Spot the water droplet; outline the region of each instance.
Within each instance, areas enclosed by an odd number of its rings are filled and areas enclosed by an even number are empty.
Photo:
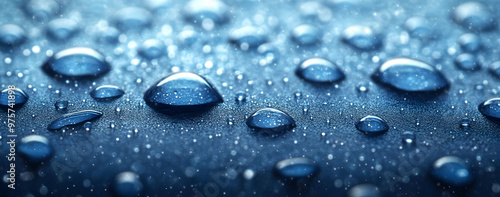
[[[63,111],[67,110],[69,103],[68,101],[58,101],[55,103],[55,107],[57,111]]]
[[[144,99],[150,107],[162,113],[171,114],[182,112],[192,112],[205,110],[219,103],[223,103],[223,99],[216,89],[206,79],[199,75],[187,72],[181,72],[179,73],[175,73],[167,76],[148,89],[144,95]]]
[[[478,108],[480,112],[481,113],[489,119],[495,122],[500,124],[500,98],[492,98],[485,101],[478,106]]]
[[[136,29],[137,30],[141,30],[147,27],[152,23],[153,17],[151,13],[147,10],[143,8],[135,7],[127,7],[119,10],[114,14],[114,21],[119,29],[126,30]]]
[[[497,62],[493,62],[490,66],[490,73],[491,73],[495,76],[499,78],[500,78],[500,61],[495,61]]]
[[[5,45],[13,46],[18,45],[22,43],[27,39],[26,34],[24,29],[17,25],[13,24],[5,24],[0,26],[0,44]]]
[[[440,158],[434,162],[431,171],[431,175],[438,181],[450,186],[462,187],[468,185],[472,182],[474,178],[467,164],[461,158],[454,156],[445,156]]]
[[[235,100],[237,104],[242,104],[246,102],[247,97],[246,93],[242,92],[238,92],[235,97]]]
[[[53,38],[57,40],[65,40],[71,37],[77,33],[78,31],[78,24],[74,20],[65,18],[59,18],[53,20],[48,23],[47,31],[49,35]]]
[[[485,31],[494,29],[496,21],[493,13],[489,9],[489,8],[482,4],[477,2],[466,2],[456,7],[452,15],[453,20],[458,24],[467,29],[473,31]]]
[[[343,42],[344,42],[351,46],[361,50],[372,50],[380,48],[382,44],[382,40],[381,35],[375,32],[372,28],[365,26],[351,26],[349,27],[343,31],[341,37]]]
[[[481,47],[481,42],[479,36],[475,35],[477,34],[467,33],[468,34],[464,34],[458,38],[458,43],[463,51],[471,53],[477,52]]]
[[[56,1],[52,0],[32,0],[25,6],[28,15],[32,18],[39,21],[45,21],[49,19],[51,17],[57,14],[59,11],[60,6]]]
[[[355,126],[360,131],[365,133],[366,134],[380,134],[387,131],[389,128],[385,120],[381,119],[380,117],[374,116],[369,115],[364,117],[357,122]]]
[[[90,96],[96,100],[101,101],[108,101],[116,99],[124,95],[125,92],[120,88],[116,86],[108,85],[104,85],[98,87],[92,91],[90,92]]]
[[[80,124],[81,123],[93,120],[98,118],[102,116],[103,114],[104,113],[98,111],[92,110],[84,110],[82,111],[81,111],[65,114],[51,122],[47,127],[48,130],[57,130],[67,126]]]
[[[460,127],[463,128],[468,128],[470,125],[470,120],[467,118],[463,118],[460,122]]]
[[[166,49],[166,48],[165,44],[161,41],[157,39],[149,39],[145,41],[144,41],[139,49],[139,54],[146,58],[153,59],[159,57],[165,53]]]
[[[408,92],[434,92],[443,90],[449,87],[449,84],[447,80],[438,70],[426,63],[417,60],[406,58],[395,58],[387,61],[380,66],[372,75],[372,79],[377,82],[397,90]]]
[[[98,35],[98,41],[101,42],[112,43],[116,43],[119,41],[120,33],[117,28],[111,27],[107,27],[97,33]]]
[[[11,105],[14,104],[14,108],[17,109],[21,107],[28,101],[29,97],[24,91],[18,88],[10,89],[6,88],[8,89],[1,90],[3,91],[0,94],[0,108],[10,108],[9,105],[9,95],[13,95],[15,96],[13,104],[11,101]],[[9,94],[9,90],[10,92],[12,94]]]
[[[406,30],[407,30],[411,37],[420,39],[425,40],[433,39],[436,36],[428,21],[425,18],[421,17],[411,17],[406,21],[404,26]]]
[[[140,180],[139,175],[133,172],[125,171],[127,172],[122,172],[117,175],[116,176],[113,185],[113,192],[117,195],[121,197],[127,197],[140,196],[143,190],[143,185],[141,181]]]
[[[361,93],[365,93],[369,91],[369,87],[368,85],[364,83],[361,83],[356,86],[356,90]]]
[[[222,2],[218,0],[190,0],[184,8],[183,13],[186,19],[191,22],[201,25],[206,21],[209,21],[214,24],[220,25],[226,23],[228,20],[228,9],[226,5]]]
[[[407,131],[402,134],[403,142],[404,144],[409,145],[414,145],[416,140],[416,137],[414,133],[410,131]]]
[[[246,124],[251,128],[261,131],[267,132],[269,131],[275,133],[280,133],[289,129],[295,127],[295,122],[291,116],[284,112],[276,109],[270,108],[264,108],[255,112],[246,120]]]
[[[310,25],[300,25],[292,30],[291,37],[292,40],[298,44],[303,45],[311,45],[319,43],[321,40],[321,35],[320,31],[317,27]]]
[[[296,75],[307,81],[317,83],[328,83],[337,82],[343,80],[345,77],[344,73],[340,69],[336,64],[328,60],[321,58],[312,58],[306,60],[302,62],[296,70]]]
[[[38,165],[52,158],[54,151],[49,142],[48,139],[42,136],[38,135],[28,135],[30,136],[23,137],[21,140],[21,144],[20,144],[18,149],[19,153],[26,161],[28,163],[32,165]]]
[[[60,51],[55,54],[44,64],[42,68],[46,73],[55,77],[62,78],[78,78],[97,77],[102,75],[109,71],[111,68],[109,64],[105,59],[103,55],[95,50],[90,48],[78,47],[80,48],[71,48]]]
[[[285,179],[294,179],[307,178],[315,176],[319,171],[319,167],[312,160],[305,158],[290,158],[278,162],[275,166],[275,172],[278,177]]]
[[[192,30],[185,30],[181,32],[180,32],[178,36],[178,40],[183,44],[188,46],[194,44],[199,38],[199,37],[198,33]]]
[[[454,61],[455,64],[459,69],[467,71],[475,71],[480,69],[481,67],[480,63],[479,62],[474,55],[466,53],[464,53],[457,56]]]
[[[229,35],[229,41],[234,44],[243,49],[244,50],[251,49],[255,48],[264,43],[267,42],[267,36],[262,29],[259,29],[255,27],[251,26],[247,26],[237,29],[233,30]]]
[[[375,186],[371,184],[361,184],[353,187],[348,191],[348,197],[382,197],[382,195],[378,188],[378,187]]]
[[[84,130],[88,132],[89,131],[92,129],[92,123],[90,122],[86,122],[83,124],[83,128],[86,129]]]

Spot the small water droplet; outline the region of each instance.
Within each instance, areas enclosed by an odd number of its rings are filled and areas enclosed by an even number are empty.
[[[27,3],[25,8],[27,13],[29,17],[39,21],[45,21],[54,16],[59,12],[59,8],[61,7],[56,1],[52,0],[32,0]]]
[[[407,92],[436,92],[448,88],[449,84],[447,80],[437,69],[426,63],[417,60],[406,58],[395,58],[387,61],[380,66],[372,75],[372,79],[377,82],[390,87],[396,90]]]
[[[355,48],[362,50],[374,50],[380,48],[382,44],[382,40],[381,35],[375,32],[372,28],[365,26],[350,26],[342,32],[341,39],[342,37],[342,41]]]
[[[434,39],[436,36],[428,21],[425,18],[421,17],[410,17],[405,23],[405,29],[407,30],[411,37],[418,38],[418,39],[427,40]]]
[[[216,0],[190,0],[186,5],[183,10],[183,14],[188,21],[196,24],[203,25],[203,23],[209,23],[209,21],[215,25],[221,25],[227,22],[229,18],[228,15],[228,9],[226,5],[222,1]],[[208,29],[209,30],[212,28]]]
[[[480,113],[487,117],[489,119],[499,124],[500,124],[500,98],[492,98],[485,101],[478,106],[478,111],[479,109]]]
[[[51,122],[47,127],[48,130],[57,130],[67,126],[80,124],[81,123],[93,120],[98,118],[102,116],[103,114],[104,113],[98,111],[92,110],[84,110],[82,111],[81,111],[65,114]]]
[[[66,111],[68,107],[69,103],[68,101],[58,101],[55,103],[55,107],[57,111]]]
[[[247,98],[247,94],[243,92],[238,92],[235,97],[235,99],[236,103],[241,105],[241,104],[245,103]]]
[[[164,54],[166,50],[166,48],[165,44],[161,41],[157,39],[149,39],[145,41],[144,41],[139,49],[139,54],[146,58],[152,59],[157,58]]]
[[[356,124],[356,128],[360,131],[366,134],[380,134],[386,132],[389,128],[385,120],[381,119],[380,117],[374,116],[368,115],[370,116],[366,116],[359,120]]]
[[[140,196],[143,190],[143,185],[139,177],[140,176],[133,172],[125,171],[127,172],[122,172],[117,175],[116,175],[115,179],[113,183],[113,192],[117,195],[121,197],[125,197]]]
[[[148,89],[144,95],[144,99],[147,105],[156,110],[162,113],[169,114],[173,114],[181,112],[192,112],[205,110],[219,103],[224,102],[221,96],[211,83],[209,83],[206,79],[199,75],[187,72],[181,72],[179,73],[175,73],[167,76]]]
[[[463,118],[460,122],[460,127],[466,129],[464,128],[468,128],[470,125],[470,120],[467,118]]]
[[[300,25],[293,29],[291,35],[291,39],[295,42],[300,45],[311,45],[319,43],[321,40],[321,35],[320,31],[317,27],[310,25]]]
[[[246,120],[246,124],[251,128],[255,129],[259,131],[269,132],[276,133],[280,133],[292,128],[295,127],[295,122],[291,116],[282,111],[276,109],[270,108],[264,108],[255,112]]]
[[[464,28],[473,31],[486,31],[494,29],[496,21],[494,14],[490,11],[488,7],[487,7],[481,3],[477,2],[466,2],[456,7],[452,15],[453,20]]]
[[[151,25],[153,18],[152,14],[147,10],[143,8],[135,7],[127,7],[119,10],[114,14],[113,18],[114,22],[119,29],[126,30],[141,30]]]
[[[462,187],[471,184],[474,178],[474,177],[469,168],[469,167],[465,161],[458,157],[454,156],[445,156],[440,158],[434,162],[431,170],[431,174],[437,181],[450,186]]]
[[[98,41],[102,43],[111,43],[113,44],[118,42],[119,40],[120,33],[119,30],[113,27],[106,27],[97,33],[98,37]]]
[[[9,105],[10,104],[14,104],[14,109],[17,109],[21,107],[27,102],[29,98],[27,94],[22,90],[18,88],[16,88],[10,89],[8,88],[3,90],[0,93],[0,108],[10,108]],[[14,97],[14,102],[9,102],[9,100],[12,100],[12,96],[11,96],[12,94],[15,98]],[[9,97],[10,95],[11,97],[11,99],[9,99]]]
[[[407,131],[402,134],[403,142],[404,144],[409,145],[413,145],[417,142],[414,141],[416,141],[416,137],[414,133],[410,131]]]
[[[19,153],[26,161],[27,162],[32,165],[38,165],[52,158],[54,151],[49,142],[48,139],[42,136],[38,135],[28,135],[30,136],[23,137],[21,140],[21,144],[20,144],[18,149]]]
[[[458,43],[463,51],[470,53],[473,53],[479,51],[481,47],[481,42],[479,36],[475,34],[470,33],[464,34],[458,38]]]
[[[47,29],[48,35],[57,40],[65,40],[71,37],[77,33],[78,31],[78,26],[77,22],[71,19],[63,18],[59,18],[53,20],[48,23]]]
[[[340,69],[336,64],[328,60],[321,58],[312,58],[306,60],[299,64],[298,68],[296,70],[296,75],[307,81],[317,83],[331,83],[340,81],[344,79],[345,77],[344,73]]]
[[[497,61],[493,62],[490,66],[490,73],[491,73],[495,76],[499,78],[500,78],[500,61]]]
[[[457,56],[454,61],[455,64],[459,69],[467,71],[475,71],[480,69],[481,67],[481,65],[474,55],[466,53],[464,53]]]
[[[84,130],[88,132],[91,131],[92,127],[92,123],[90,122],[85,122],[83,125]]]
[[[108,101],[113,100],[119,98],[124,95],[125,92],[120,88],[116,86],[108,85],[102,85],[104,86],[100,86],[90,92],[90,96],[96,100],[99,101]]]
[[[13,24],[5,24],[0,26],[0,44],[2,45],[13,46],[18,45],[22,43],[27,39],[26,34],[24,29],[17,25]]]
[[[361,93],[365,93],[369,91],[369,87],[368,85],[364,83],[361,83],[356,86],[356,90]]]
[[[60,51],[53,55],[42,67],[45,72],[50,75],[59,78],[78,78],[97,77],[102,75],[108,72],[111,68],[108,62],[106,61],[104,56],[100,53],[90,48],[82,48],[71,48]]]
[[[379,192],[379,188],[371,184],[361,184],[353,187],[348,191],[348,197],[382,197],[382,195],[380,191]]]
[[[229,41],[239,47],[243,50],[252,49],[256,48],[260,45],[266,42],[267,42],[267,36],[264,32],[264,30],[251,26],[246,26],[233,30],[229,35]]]

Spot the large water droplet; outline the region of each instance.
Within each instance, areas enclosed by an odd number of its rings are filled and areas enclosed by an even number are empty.
[[[372,75],[372,79],[377,82],[397,90],[408,92],[433,92],[443,90],[449,87],[449,84],[447,80],[438,70],[426,63],[417,60],[406,58],[394,58],[396,59],[391,59],[382,64]]]
[[[474,177],[470,170],[468,165],[461,158],[454,156],[445,156],[440,158],[434,162],[431,171],[431,175],[438,181],[443,183],[447,185],[460,187],[468,185],[473,181]]]
[[[126,30],[135,29],[139,30],[143,29],[147,27],[152,23],[153,17],[151,13],[147,10],[143,8],[135,7],[127,7],[119,10],[114,14],[114,21],[119,29]]]
[[[348,197],[381,197],[382,195],[378,188],[378,187],[375,186],[371,184],[361,184],[353,187],[348,191]]]
[[[351,46],[361,50],[372,50],[380,48],[382,44],[382,40],[381,35],[375,32],[372,28],[365,26],[351,26],[349,27],[343,31],[341,37],[343,42],[344,42]]]
[[[20,144],[18,149],[19,153],[26,161],[28,163],[32,165],[38,165],[42,163],[43,162],[47,161],[53,156],[54,152],[54,151],[49,142],[48,139],[42,136],[36,135],[28,135],[30,136],[23,137],[21,140],[21,144]]]
[[[99,101],[106,101],[113,100],[122,96],[125,92],[120,88],[116,86],[108,85],[104,85],[98,87],[92,91],[90,92],[90,96],[95,99]]]
[[[92,110],[85,110],[81,111],[65,114],[51,122],[46,129],[51,130],[57,130],[67,126],[74,125],[75,125],[89,121],[96,119],[102,116],[103,114],[104,113],[98,111]]]
[[[319,43],[321,40],[321,35],[320,31],[317,27],[310,25],[300,25],[292,30],[291,37],[292,40],[298,44],[303,45],[311,45]]]
[[[111,68],[109,64],[105,59],[105,58],[102,54],[91,48],[78,47],[76,48],[71,48],[60,51],[53,55],[42,67],[44,71],[48,74],[58,78],[76,78],[97,77],[102,75],[109,71]]]
[[[13,24],[5,24],[0,26],[0,44],[5,45],[13,46],[18,45],[25,41],[26,39],[26,34],[24,30],[24,29],[17,25]]]
[[[424,40],[427,40],[435,38],[435,34],[429,23],[425,18],[421,17],[411,17],[406,21],[404,26],[410,35],[412,37]]]
[[[188,2],[184,8],[183,13],[185,17],[188,21],[202,25],[205,20],[209,20],[213,23],[220,25],[228,21],[228,9],[226,5],[222,2],[218,0],[193,0]]]
[[[47,31],[49,35],[53,38],[57,40],[64,40],[69,38],[76,34],[78,30],[78,23],[71,19],[62,18],[58,18],[53,20],[48,23]]]
[[[205,110],[219,103],[224,102],[221,96],[218,92],[206,79],[199,75],[188,72],[181,72],[169,75],[164,78],[148,89],[144,95],[144,99],[150,107],[160,112],[167,114],[172,114],[184,112],[192,112]]]
[[[28,100],[29,98],[27,94],[22,90],[18,88],[16,88],[10,89],[8,88],[1,91],[0,96],[0,108],[10,108],[8,104],[14,104],[13,107],[15,109],[22,107]],[[14,100],[14,102],[8,102],[11,101],[13,96],[16,97],[12,100]],[[8,97],[12,95],[10,98]]]
[[[315,175],[319,172],[319,167],[312,160],[305,158],[290,158],[278,162],[275,166],[275,174],[281,178],[288,179],[306,178],[311,177]]]
[[[165,44],[161,41],[157,39],[149,39],[145,41],[144,41],[139,49],[139,54],[142,56],[147,58],[152,59],[159,57],[165,53],[166,49],[166,48]]]
[[[126,171],[128,172],[122,172],[117,175],[116,176],[113,185],[113,192],[117,195],[121,197],[133,197],[140,196],[140,195],[143,190],[143,185],[139,177],[140,176],[135,173]]]
[[[229,41],[232,43],[245,50],[251,48],[255,48],[264,43],[267,41],[267,37],[263,30],[257,28],[252,26],[246,26],[232,31],[229,35]]]
[[[458,38],[458,43],[463,51],[471,53],[476,52],[481,48],[481,42],[479,36],[475,35],[477,34],[467,33],[468,34],[464,34]]]
[[[481,113],[489,119],[495,122],[500,124],[500,98],[493,98],[489,99],[480,104],[478,107],[479,112]]]
[[[291,116],[284,112],[276,109],[270,108],[264,108],[255,112],[246,120],[246,124],[251,128],[261,131],[269,131],[275,133],[280,133],[291,128],[295,127],[295,122]]]
[[[387,131],[389,128],[385,120],[381,119],[380,117],[374,116],[369,115],[364,117],[357,122],[355,126],[360,131],[365,133],[366,134],[380,134]]]
[[[466,2],[456,7],[452,15],[453,20],[458,24],[465,28],[469,30],[476,31],[490,30],[494,29],[496,21],[493,13],[489,9],[489,8],[482,4],[477,2]]]
[[[337,82],[343,80],[345,77],[344,73],[340,69],[336,64],[328,60],[321,58],[312,58],[304,61],[300,64],[296,70],[296,75],[310,82],[321,83],[328,83]]]
[[[475,71],[480,69],[481,67],[481,65],[474,55],[466,53],[464,53],[459,55],[455,58],[454,63],[459,69],[467,71]]]

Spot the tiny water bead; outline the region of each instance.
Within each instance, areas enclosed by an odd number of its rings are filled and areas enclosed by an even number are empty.
[[[138,52],[139,52],[140,55],[146,58],[153,59],[159,57],[165,53],[166,49],[166,48],[165,44],[161,41],[157,39],[149,39],[145,41],[144,41],[140,47]]]
[[[300,45],[311,45],[319,43],[321,40],[321,36],[322,36],[320,31],[317,27],[310,25],[300,25],[293,29],[291,35],[291,40]]]
[[[342,32],[341,37],[342,41],[355,48],[362,50],[372,50],[380,48],[382,44],[382,37],[371,28],[367,26],[361,26],[357,25],[355,26],[351,26],[346,29]]]
[[[496,25],[495,24],[496,22],[494,14],[490,10],[490,9],[483,4],[478,2],[466,2],[456,7],[452,14],[452,17],[455,22],[460,25],[464,28],[473,31],[486,31],[494,29]]]
[[[496,123],[500,124],[500,98],[491,98],[481,103],[478,107],[479,112],[489,119],[495,122]]]
[[[334,63],[328,60],[321,58],[310,58],[300,63],[295,72],[297,76],[307,81],[317,83],[328,83],[337,82],[343,80],[345,76],[341,69]]]
[[[238,92],[235,97],[235,100],[237,104],[242,104],[246,102],[247,98],[247,94],[243,92]]]
[[[500,61],[496,61],[492,63],[489,68],[491,75],[492,73],[495,77],[500,78]]]
[[[185,6],[183,10],[184,17],[190,22],[198,24],[203,26],[203,23],[208,23],[204,20],[210,21],[209,23],[220,25],[225,23],[229,20],[228,13],[228,9],[226,5],[222,1],[216,0],[190,0]]]
[[[111,68],[111,67],[103,55],[95,50],[90,48],[81,47],[71,48],[60,51],[53,55],[41,68],[48,74],[57,78],[80,78],[97,77],[102,75],[108,72]]]
[[[449,88],[449,83],[442,73],[429,64],[417,60],[406,58],[395,58],[387,61],[380,66],[372,75],[372,79],[376,82],[396,90],[407,92],[436,92]]]
[[[408,19],[407,19],[404,25],[405,29],[409,33],[411,37],[420,39],[424,40],[428,40],[432,39],[436,37],[435,33],[428,21],[425,18],[421,17],[412,17]]]
[[[379,117],[370,115],[364,117],[357,122],[355,126],[360,131],[366,134],[380,134],[386,132],[389,128],[389,127],[386,122],[386,121]]]
[[[467,128],[469,127],[471,123],[469,119],[467,118],[463,118],[460,122],[460,127],[463,128]]]
[[[58,101],[55,103],[55,107],[57,111],[63,111],[67,110],[69,103],[68,101]]]
[[[382,194],[376,186],[371,184],[362,184],[352,187],[348,192],[348,197],[380,197],[384,196]]]
[[[143,98],[148,106],[162,113],[168,114],[172,114],[184,112],[193,112],[205,110],[219,103],[224,102],[221,96],[212,84],[208,82],[205,78],[197,74],[188,72],[180,72],[171,74],[162,79],[148,89],[145,93]]]
[[[143,190],[143,185],[139,177],[140,176],[133,172],[125,171],[127,172],[122,172],[117,175],[116,176],[113,183],[113,191],[117,196],[124,197],[129,197],[140,196]]]
[[[124,95],[125,92],[120,88],[116,86],[108,85],[102,85],[104,86],[100,86],[90,92],[90,96],[96,100],[101,101],[107,101],[116,99]]]
[[[80,124],[89,121],[96,119],[102,116],[103,114],[104,113],[98,111],[92,110],[85,110],[81,111],[65,114],[51,122],[47,127],[48,130],[57,130],[67,126]]]
[[[151,25],[151,24],[153,20],[153,15],[147,10],[143,8],[135,7],[127,7],[119,10],[114,14],[113,19],[114,22],[119,29],[124,30],[141,30]]]
[[[319,173],[319,167],[312,160],[305,158],[290,158],[278,162],[275,166],[275,172],[278,177],[286,179],[296,179],[313,177]]]
[[[459,69],[467,71],[475,71],[480,69],[481,67],[481,65],[475,56],[471,54],[465,53],[459,55],[454,59],[454,63]]]
[[[430,173],[437,181],[450,186],[461,187],[466,186],[472,183],[474,179],[474,177],[469,167],[466,162],[462,159],[458,157],[454,156],[445,156],[440,158],[434,162]]]
[[[407,131],[402,134],[403,142],[404,144],[411,145],[415,144],[416,138],[415,133],[414,133],[410,131]]]
[[[77,22],[71,19],[63,18],[59,18],[53,20],[48,23],[47,29],[47,33],[53,38],[57,40],[65,40],[71,37],[77,33],[79,29]]]
[[[15,24],[5,24],[0,26],[0,44],[3,45],[13,46],[18,45],[22,43],[26,40],[27,37],[24,29],[19,26]]]
[[[479,51],[481,47],[481,42],[479,36],[475,34],[470,33],[464,34],[458,38],[458,43],[463,51],[470,53],[473,53]]]
[[[0,108],[10,108],[9,105],[10,103],[11,105],[14,104],[13,108],[17,109],[21,107],[28,101],[29,97],[24,91],[18,88],[10,89],[8,88],[3,90],[0,93]],[[15,96],[14,101],[13,103],[11,101],[9,104],[9,100],[13,100],[8,98],[11,95]]]
[[[246,26],[233,30],[229,35],[229,41],[244,50],[249,49],[257,48],[260,45],[266,42],[267,42],[267,36],[262,29],[259,29],[255,27],[251,26]]]
[[[253,113],[246,121],[247,126],[254,129],[261,131],[268,131],[276,133],[280,133],[289,129],[295,127],[295,122],[293,118],[285,112],[272,108],[263,108]]]
[[[54,155],[54,151],[49,142],[47,138],[39,135],[29,135],[21,139],[21,143],[18,149],[19,153],[25,160],[25,161],[31,165],[38,165],[49,160]]]

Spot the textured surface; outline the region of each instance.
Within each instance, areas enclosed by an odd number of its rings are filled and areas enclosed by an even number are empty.
[[[500,126],[483,116],[478,110],[478,105],[487,99],[498,97],[499,79],[488,71],[489,64],[499,60],[499,29],[487,18],[498,13],[500,8],[495,0],[481,1],[491,13],[481,15],[471,28],[479,36],[482,47],[474,55],[482,66],[473,72],[458,69],[453,61],[463,51],[457,40],[467,32],[467,10],[458,15],[453,13],[460,1],[353,1],[331,0],[319,4],[290,1],[225,1],[226,7],[212,7],[211,21],[190,16],[197,8],[184,7],[188,2],[171,0],[121,1],[82,0],[70,1],[19,1],[1,0],[0,24],[17,24],[25,30],[26,41],[18,45],[0,45],[0,82],[2,90],[14,84],[29,95],[29,101],[15,113],[17,140],[32,133],[48,138],[55,155],[41,166],[31,167],[20,156],[16,162],[17,186],[14,191],[1,184],[0,196],[110,196],[124,186],[116,179],[129,178],[122,182],[133,186],[131,193],[142,189],[142,196],[308,196],[346,196],[350,189],[358,185],[350,194],[374,191],[373,185],[385,196],[498,196],[500,191]],[[224,102],[205,112],[169,117],[157,112],[145,104],[143,97],[145,91],[166,75],[180,71],[196,72],[210,81],[223,97]],[[384,61],[397,57],[408,57],[428,63],[440,70],[450,83],[449,89],[436,95],[406,94],[374,83],[370,76]],[[89,47],[101,52],[111,64],[111,70],[103,76],[92,79],[60,80],[44,73],[41,66],[56,52],[73,47]],[[258,135],[245,124],[246,116],[266,106],[286,111],[295,120],[296,128],[276,137]],[[315,162],[320,170],[304,190],[298,191],[283,184],[272,172],[276,163],[286,158],[305,157]],[[475,177],[472,184],[458,189],[437,184],[430,174],[434,161],[446,155],[456,156],[464,160]],[[337,84],[310,84],[296,76],[295,70],[300,62],[311,57],[321,57],[334,62],[346,74],[345,79]],[[368,51],[357,50],[342,40],[342,31],[353,25],[368,26],[381,35],[381,44]],[[62,114],[83,110],[103,111],[103,116],[90,124],[48,132],[47,125]],[[386,133],[374,137],[358,132],[354,124],[367,114],[385,119],[390,128]],[[304,47],[291,40],[292,30],[303,23],[315,26],[321,35],[321,41]],[[97,102],[88,93],[100,85],[114,85],[123,89],[126,95],[109,102]],[[407,32],[405,22],[415,15],[428,20],[426,27],[435,34],[423,40]],[[143,42],[154,38],[164,42],[166,49],[160,57],[152,60],[141,57],[138,52]],[[3,177],[10,163],[3,156],[8,154],[6,112],[1,112],[0,169]],[[57,30],[48,30],[50,20],[69,17],[77,25]],[[265,40],[272,42],[275,48],[269,53],[252,49]],[[239,32],[231,37],[230,32],[249,25],[256,28],[254,34]],[[66,111],[57,111],[54,104],[59,101],[70,101]],[[415,137],[410,144],[403,142],[403,132],[412,131]],[[242,35],[247,41],[233,39]],[[197,20],[194,24],[185,18]]]

